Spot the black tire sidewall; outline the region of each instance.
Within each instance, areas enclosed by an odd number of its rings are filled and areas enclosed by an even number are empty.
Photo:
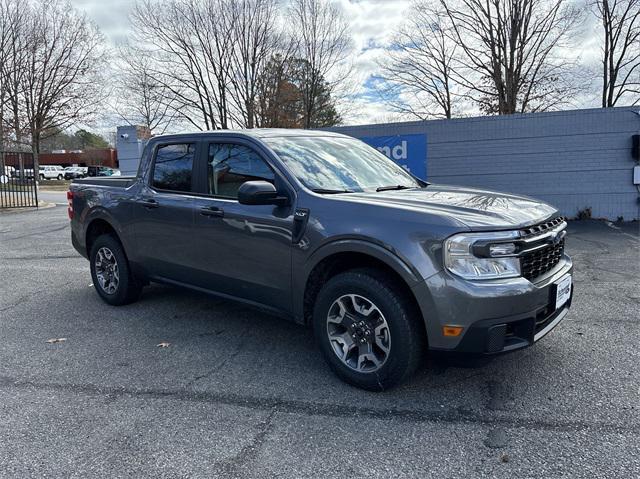
[[[97,292],[102,299],[109,304],[114,305],[122,305],[127,304],[137,299],[140,287],[132,279],[128,261],[121,243],[117,239],[110,235],[101,235],[92,244],[90,255],[90,266],[91,274],[94,286]],[[113,294],[106,293],[99,284],[95,269],[95,258],[100,248],[107,247],[114,255],[118,264],[119,276],[119,283],[116,292]]]
[[[419,361],[418,357],[423,355],[423,339],[424,333],[416,323],[415,312],[402,293],[374,272],[363,270],[356,270],[340,274],[330,279],[321,290],[314,305],[313,324],[314,334],[317,343],[332,370],[345,381],[355,386],[374,391],[386,390],[407,379],[415,370]],[[358,294],[373,301],[383,314],[388,324],[391,338],[391,348],[386,362],[379,370],[369,373],[360,373],[348,367],[335,354],[329,341],[326,329],[326,319],[329,308],[337,298],[346,294]]]

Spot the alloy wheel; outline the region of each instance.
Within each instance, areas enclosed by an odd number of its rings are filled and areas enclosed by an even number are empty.
[[[379,308],[369,299],[363,296],[355,294],[348,294],[342,296],[334,301],[329,309],[327,317],[327,331],[328,339],[336,356],[346,365],[357,372],[370,373],[379,370],[385,363],[389,355],[391,344],[390,330],[387,321]]]
[[[118,288],[119,282],[119,273],[118,264],[114,254],[108,247],[101,247],[97,252],[94,263],[96,275],[99,285],[104,292],[108,294],[115,294]]]

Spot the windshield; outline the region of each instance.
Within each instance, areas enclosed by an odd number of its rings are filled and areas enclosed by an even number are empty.
[[[402,187],[415,188],[423,186],[405,170],[375,149],[356,139],[333,137],[276,137],[263,139],[302,183],[310,189],[322,192],[358,192],[386,187]]]

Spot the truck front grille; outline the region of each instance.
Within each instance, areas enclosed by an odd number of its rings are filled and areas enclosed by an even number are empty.
[[[565,241],[562,236],[552,237],[557,239],[550,240],[549,235],[553,235],[555,231],[562,231],[566,225],[565,217],[559,216],[545,222],[520,230],[520,237],[526,242],[526,246],[520,257],[520,263],[522,276],[531,281],[551,270],[559,263],[564,253]]]
[[[552,219],[548,221],[534,225],[530,227],[520,230],[520,234],[522,238],[528,238],[537,236],[543,234],[548,231],[559,226],[566,221],[564,217],[560,216]]]
[[[532,252],[524,254],[520,259],[521,265],[522,276],[529,280],[533,280],[554,268],[560,261],[564,253],[565,240],[563,239],[556,244],[550,245]]]

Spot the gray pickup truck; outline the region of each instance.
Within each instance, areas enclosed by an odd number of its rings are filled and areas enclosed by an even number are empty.
[[[145,284],[159,282],[186,287],[254,305],[313,328],[318,345],[332,370],[346,382],[371,390],[387,389],[411,376],[428,350],[489,356],[530,346],[554,328],[566,315],[572,299],[572,262],[564,251],[566,222],[552,206],[530,198],[467,188],[433,185],[418,179],[374,149],[353,138],[334,133],[291,130],[254,130],[213,132],[154,137],[145,148],[137,177],[75,179],[68,194],[73,246],[88,259],[96,292],[110,305],[123,305],[138,299]]]

